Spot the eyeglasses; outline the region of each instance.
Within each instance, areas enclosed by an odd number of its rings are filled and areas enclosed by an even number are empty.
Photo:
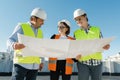
[[[76,21],[81,21],[82,19],[81,18],[77,18],[77,19],[74,20]]]
[[[86,17],[82,16],[78,18],[75,18],[75,21],[81,21],[86,19],[84,18]]]
[[[63,29],[67,27],[64,26],[58,26],[58,28]]]

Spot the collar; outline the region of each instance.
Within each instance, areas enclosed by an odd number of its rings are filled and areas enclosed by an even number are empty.
[[[88,24],[88,28],[86,29],[80,27],[80,29],[85,30],[90,30],[91,26]]]

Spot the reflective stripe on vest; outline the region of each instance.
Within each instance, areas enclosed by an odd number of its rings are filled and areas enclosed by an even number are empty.
[[[72,74],[73,60],[71,58],[67,58],[66,60],[66,64],[65,71],[66,69],[65,74],[70,75],[68,74]],[[49,58],[49,60],[48,69],[52,71],[56,71],[56,66],[57,58]],[[56,34],[55,39],[59,39],[60,37],[60,35],[57,35]],[[67,39],[73,40],[73,38],[68,36]]]
[[[66,70],[65,74],[72,74],[73,61],[72,59],[68,58],[66,60]]]
[[[83,29],[79,29],[74,32],[74,37],[75,35],[76,40],[85,40],[96,39],[100,38],[100,29],[97,27],[92,26],[92,28],[91,26],[87,35]],[[101,60],[102,59],[102,55],[101,52],[97,52],[99,53],[94,53],[90,55],[83,57],[80,59],[78,60],[82,61],[85,61],[91,59],[96,59]]]
[[[56,66],[57,58],[49,58],[49,60],[48,69],[52,71],[56,71]]]
[[[30,64],[34,63],[39,64],[40,62],[40,58],[35,56],[23,57],[21,51],[19,50],[15,50],[14,57],[14,63],[21,63]],[[24,35],[28,36],[35,37],[35,35],[30,25],[31,24],[26,23],[22,23],[21,25],[23,32]],[[38,31],[37,38],[43,38],[43,35],[41,30],[39,28]]]

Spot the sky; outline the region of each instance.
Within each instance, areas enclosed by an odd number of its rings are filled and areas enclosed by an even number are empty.
[[[31,12],[34,8],[38,7],[44,9],[47,13],[48,16],[47,19],[44,24],[41,28],[42,29],[44,34],[44,38],[50,38],[51,35],[58,33],[57,28],[57,23],[59,20],[66,19],[70,21],[71,23],[71,31],[70,36],[73,36],[73,32],[77,29],[79,28],[75,22],[73,18],[73,14],[74,10],[79,8],[85,10],[87,14],[89,20],[89,24],[92,25],[97,26],[101,28],[101,31],[105,39],[106,38],[111,37],[113,36],[117,38],[110,43],[111,46],[109,50],[103,52],[103,58],[105,58],[109,56],[117,54],[119,52],[120,52],[120,14],[120,0],[9,0],[11,1],[5,0],[0,0],[0,39],[0,52],[3,52],[7,50],[6,42],[8,38],[12,33],[15,27],[18,23],[24,22],[28,22],[30,17]]]

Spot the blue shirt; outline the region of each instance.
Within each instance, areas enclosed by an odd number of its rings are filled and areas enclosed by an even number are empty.
[[[17,34],[20,33],[18,34],[23,34],[23,31],[21,26],[20,23],[15,27],[15,28],[13,32],[7,41],[7,46],[9,49],[7,50],[12,51],[13,51],[13,47],[12,47],[15,42],[18,42],[18,39]],[[34,64],[36,63],[32,64],[18,64],[27,69],[38,69],[39,68],[39,64]],[[28,22],[33,30],[33,31],[35,35],[36,36],[37,36],[38,30],[39,29],[35,29],[30,22]],[[44,59],[44,58],[41,58],[43,63]]]

